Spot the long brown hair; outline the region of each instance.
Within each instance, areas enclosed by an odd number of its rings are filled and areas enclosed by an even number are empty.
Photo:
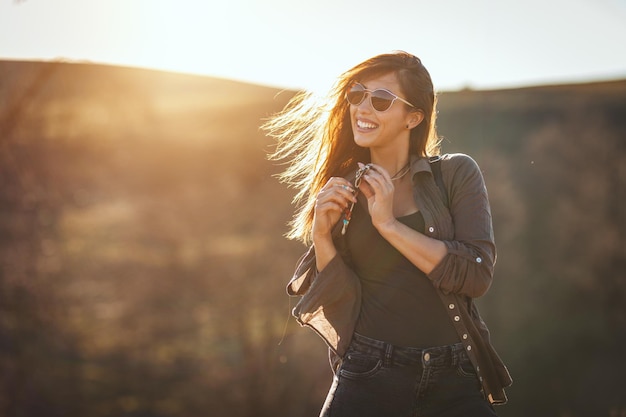
[[[300,240],[307,244],[311,243],[311,233],[316,197],[326,182],[333,176],[345,176],[357,168],[357,162],[370,162],[369,149],[355,145],[350,119],[349,105],[345,99],[345,93],[352,82],[393,73],[397,75],[403,97],[424,113],[424,120],[410,132],[410,154],[421,158],[439,154],[439,141],[436,131],[436,97],[430,75],[418,57],[405,52],[399,51],[373,57],[357,65],[340,76],[326,98],[320,99],[308,91],[297,94],[282,111],[274,116],[262,126],[277,142],[276,150],[270,155],[270,159],[289,161],[289,166],[278,178],[297,190],[294,200],[297,207],[287,238]]]

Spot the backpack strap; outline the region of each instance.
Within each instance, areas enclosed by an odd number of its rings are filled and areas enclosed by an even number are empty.
[[[449,209],[449,205],[448,194],[442,177],[441,166],[441,160],[442,160],[441,156],[435,156],[428,159],[429,160],[434,179],[440,191],[444,205]]]

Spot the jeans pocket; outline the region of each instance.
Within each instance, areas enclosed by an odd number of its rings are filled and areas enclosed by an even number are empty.
[[[462,360],[457,366],[457,372],[459,376],[471,378],[477,378],[477,374],[473,365],[469,359],[465,360]]]
[[[382,359],[360,353],[348,352],[345,356],[339,370],[339,374],[344,377],[350,379],[361,379],[370,377],[376,374],[382,366]]]

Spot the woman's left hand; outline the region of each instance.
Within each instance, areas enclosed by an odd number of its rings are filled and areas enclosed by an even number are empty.
[[[394,185],[388,172],[380,166],[375,164],[370,164],[371,168],[363,175],[363,180],[359,188],[360,190],[367,199],[369,212],[374,226],[377,227],[387,224],[386,223],[396,221],[393,212]]]

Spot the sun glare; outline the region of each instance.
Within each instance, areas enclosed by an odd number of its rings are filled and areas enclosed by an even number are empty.
[[[197,2],[190,6],[181,3],[155,2],[148,7],[139,7],[134,10],[136,26],[126,27],[128,38],[134,41],[129,45],[129,51],[140,51],[139,55],[134,58],[138,65],[147,67],[186,72],[211,72],[228,73],[231,69],[228,62],[218,59],[228,53],[232,39],[228,26],[229,18],[224,18],[224,14],[229,16],[235,14],[235,10],[231,10],[226,2],[217,6],[212,2]],[[219,6],[219,13],[215,8]]]
[[[420,56],[431,71],[436,85],[455,88],[471,85],[477,88],[525,84],[551,80],[564,80],[623,74],[625,62],[619,51],[619,40],[624,38],[623,0],[569,3],[564,0],[556,0],[552,3],[536,0],[518,4],[455,1],[454,13],[449,13],[450,6],[439,2],[405,3],[400,14],[395,7],[376,8],[376,32],[363,23],[374,18],[371,2],[321,0],[306,3],[286,0],[212,0],[204,2],[176,2],[172,0],[109,0],[105,2],[86,2],[82,0],[57,0],[53,1],[0,2],[0,58],[35,60],[61,59],[96,62],[208,75],[288,88],[304,88],[315,91],[326,91],[338,74],[370,56],[395,49],[404,49]],[[445,16],[447,30],[442,30],[437,19],[426,20],[415,26],[414,16]],[[549,17],[558,13],[567,4],[569,18],[557,21]],[[520,22],[533,21],[533,31],[528,33],[520,28]],[[555,49],[559,51],[558,59],[553,58]],[[581,32],[578,27],[588,27],[588,31]]]
[[[252,79],[265,80],[267,84],[325,92],[339,73],[333,64],[342,59],[323,62],[316,66],[311,65],[309,45],[318,42],[314,39],[321,35],[310,35],[312,39],[290,39],[285,33],[297,33],[299,23],[293,21],[277,12],[277,8],[249,0],[243,0],[238,2],[217,2],[195,3],[186,6],[179,3],[159,2],[144,6],[138,5],[130,6],[133,17],[133,23],[120,28],[129,40],[127,54],[138,66],[190,73],[207,74],[239,80],[248,81]],[[275,62],[283,61],[288,57],[284,70],[279,73],[275,68]]]

